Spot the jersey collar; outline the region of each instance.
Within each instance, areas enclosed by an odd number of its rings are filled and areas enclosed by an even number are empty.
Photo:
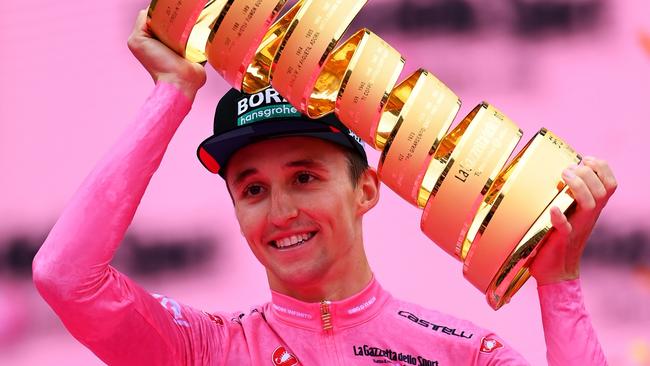
[[[325,301],[318,303],[306,303],[285,295],[272,291],[271,314],[278,319],[293,326],[318,331],[335,331],[351,327],[365,322],[377,315],[391,295],[383,289],[373,276],[371,282],[360,292],[346,299],[338,301]]]

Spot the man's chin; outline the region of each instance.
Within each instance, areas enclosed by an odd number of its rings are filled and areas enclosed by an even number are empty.
[[[277,282],[281,287],[294,289],[298,290],[302,288],[308,288],[317,287],[320,282],[324,279],[326,271],[319,266],[307,266],[303,265],[297,266],[293,265],[285,266],[281,268],[277,268],[267,273],[274,278],[274,282]]]

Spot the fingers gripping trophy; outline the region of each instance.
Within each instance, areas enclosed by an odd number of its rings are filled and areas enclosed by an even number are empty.
[[[490,306],[496,310],[508,302],[530,276],[529,267],[551,228],[551,207],[558,207],[566,214],[574,205],[574,200],[562,178],[563,168],[581,162],[581,157],[555,134],[543,128],[507,163],[523,134],[517,125],[491,104],[484,102],[475,107],[455,128],[450,128],[462,104],[459,97],[431,73],[421,69],[399,81],[405,61],[399,52],[369,30],[361,29],[344,42],[339,42],[353,19],[365,4],[364,0],[301,0],[280,16],[286,0],[153,0],[148,11],[148,25],[156,37],[177,53],[194,62],[208,63],[233,87],[251,94],[272,86],[301,112],[315,119],[333,113],[362,140],[381,152],[378,170],[381,180],[409,203],[423,210],[421,228],[428,237],[447,253],[462,263],[464,277],[485,295]],[[199,159],[215,174],[221,168],[207,153],[199,150]]]

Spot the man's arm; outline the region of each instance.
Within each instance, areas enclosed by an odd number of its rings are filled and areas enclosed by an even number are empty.
[[[156,80],[156,87],[134,121],[85,180],[64,211],[33,261],[34,281],[38,290],[74,336],[109,364],[183,364],[218,356],[218,347],[208,347],[217,337],[197,338],[197,334],[205,334],[210,323],[208,317],[180,306],[169,299],[156,299],[109,265],[134,215],[149,182],[160,163],[171,138],[190,109],[193,97],[204,81],[204,74],[148,36],[146,29],[146,13],[142,12],[139,17],[134,32],[129,41],[129,47]],[[214,355],[199,353],[207,349],[215,351]],[[195,70],[196,75],[188,77],[187,70]],[[204,347],[191,346],[200,341]]]
[[[556,207],[551,212],[551,218],[554,228],[531,266],[531,273],[537,280],[549,365],[606,365],[607,362],[585,307],[579,280],[580,259],[588,239],[600,214],[617,187],[617,182],[607,162],[589,157],[584,159],[584,165],[571,167],[564,172],[563,177],[576,201],[577,205],[575,212],[568,218]]]
[[[584,304],[582,292],[579,279],[554,284],[539,286],[538,291],[542,314],[542,319],[547,350],[547,358],[549,366],[564,365],[606,365],[607,361],[604,354]]]

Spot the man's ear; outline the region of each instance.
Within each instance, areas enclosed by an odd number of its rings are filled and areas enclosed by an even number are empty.
[[[373,167],[368,167],[359,178],[356,190],[357,190],[358,204],[359,202],[358,211],[359,215],[363,215],[378,204],[380,193],[380,183],[377,172]]]

